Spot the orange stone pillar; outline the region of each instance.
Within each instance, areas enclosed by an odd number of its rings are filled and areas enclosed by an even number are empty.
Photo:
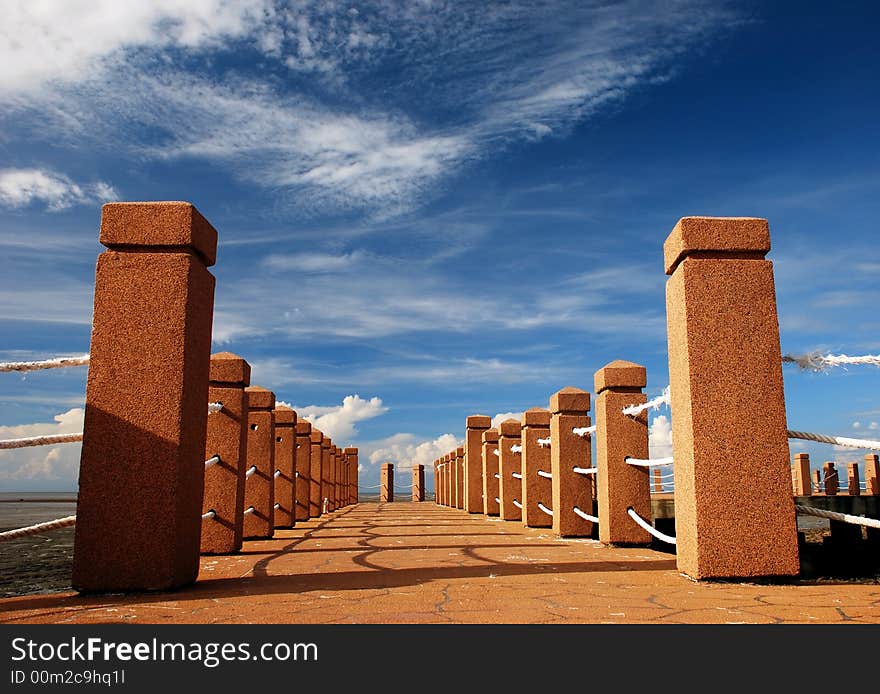
[[[653,493],[660,493],[663,491],[662,482],[662,474],[660,468],[654,468],[653,473]]]
[[[309,504],[309,518],[317,518],[321,516],[322,509],[323,489],[323,433],[319,430],[313,427],[310,436],[310,479]]]
[[[456,508],[460,509],[464,509],[465,504],[464,500],[465,492],[465,477],[464,454],[464,447],[458,447],[455,452],[456,490]]]
[[[539,439],[550,439],[550,414],[548,409],[534,408],[524,412],[521,420],[522,472],[522,520],[527,527],[552,527],[552,518],[540,509],[539,503],[549,509],[552,505],[552,493],[550,447],[538,444]]]
[[[626,462],[627,457],[648,459],[648,413],[644,411],[635,416],[626,415],[621,410],[630,405],[641,405],[647,400],[642,390],[646,385],[646,367],[628,361],[616,360],[597,371],[594,378],[596,397],[596,474],[599,526],[599,539],[602,543],[628,545],[649,545],[652,537],[627,514],[630,508],[650,523],[652,519],[652,508],[650,494],[650,468],[631,465]]]
[[[328,511],[334,511],[338,508],[336,495],[338,472],[338,447],[333,443],[330,447],[330,463],[329,490],[327,495],[328,501]]]
[[[817,494],[821,493],[822,489],[822,473],[818,470],[814,470],[812,473],[813,493]]]
[[[294,521],[305,521],[309,519],[309,506],[311,479],[311,423],[305,420],[298,419],[295,426],[295,451],[294,455],[295,467],[295,500]]]
[[[466,466],[465,475],[465,510],[469,513],[483,513],[484,508],[482,495],[483,491],[482,438],[482,433],[491,427],[491,418],[484,415],[471,415],[466,418],[465,455]]]
[[[394,502],[394,467],[392,463],[382,463],[380,470],[380,502]]]
[[[796,524],[789,469],[789,453],[776,302],[772,263],[764,258],[771,246],[768,225],[765,219],[688,217],[680,219],[664,244],[665,272],[670,275],[666,289],[676,507],[677,565],[680,571],[695,579],[798,574],[799,568]],[[743,485],[742,479],[761,480],[761,484]]]
[[[455,484],[454,463],[454,457],[450,454],[448,452],[444,458],[444,474],[446,478],[445,505],[449,507],[454,507]]]
[[[217,232],[189,203],[112,203],[103,206],[99,241],[109,249],[99,256],[96,271],[94,307],[77,503],[72,584],[78,592],[107,592],[170,589],[193,582],[198,574],[201,527],[200,510],[204,487],[204,446],[207,422],[208,382],[215,279],[207,269],[215,263]]]
[[[275,449],[274,418],[275,396],[273,392],[258,386],[251,386],[245,389],[248,408],[247,455],[245,467],[244,519],[243,534],[245,538],[271,538],[274,533],[274,457]]]
[[[836,496],[839,489],[839,482],[838,473],[833,462],[827,461],[823,467],[823,475],[824,491],[827,496]]]
[[[349,464],[344,449],[340,449],[341,473],[341,480],[338,489],[339,501],[340,508],[344,508],[349,504],[347,499],[349,486],[348,478],[349,470]]]
[[[358,503],[358,493],[359,463],[358,459],[359,453],[358,448],[354,447],[345,448],[346,455],[349,461],[350,469],[350,480],[349,503],[354,504]]]
[[[880,457],[876,454],[867,454],[864,456],[865,466],[866,495],[880,495]]]
[[[499,433],[497,429],[491,428],[483,432],[482,439],[483,443],[482,452],[483,476],[483,494],[484,514],[488,516],[496,516],[500,515],[499,490],[499,458],[498,449]]]
[[[414,464],[412,470],[413,489],[412,492],[412,501],[417,502],[421,502],[425,501],[424,484],[425,477],[424,472],[424,465],[420,464]]]
[[[499,457],[499,490],[500,508],[499,515],[504,520],[522,521],[521,501],[522,493],[522,460],[521,453],[512,450],[512,446],[519,446],[521,442],[521,423],[515,419],[509,419],[502,422],[499,426],[499,441],[498,445]]]
[[[810,459],[809,454],[803,453],[795,454],[793,485],[793,491],[796,496],[810,496],[812,492],[810,474]]]
[[[848,493],[851,496],[859,496],[861,491],[860,486],[860,477],[857,463],[853,462],[847,464],[847,471]]]
[[[433,463],[433,480],[434,498],[435,504],[439,504],[439,495],[438,491],[439,485],[439,477],[438,462],[436,459]]]
[[[288,528],[293,526],[295,521],[295,452],[297,416],[295,411],[284,405],[277,405],[274,411],[275,423],[275,462],[274,485],[275,509],[274,524],[276,528]]]
[[[572,387],[566,387],[551,396],[550,402],[551,422],[551,453],[553,530],[558,535],[565,537],[590,536],[593,532],[594,523],[581,517],[575,512],[576,508],[592,517],[593,513],[592,480],[574,471],[575,467],[591,468],[591,439],[573,434],[573,428],[590,427],[590,394],[586,391]]]
[[[331,456],[333,444],[331,439],[325,435],[322,440],[321,461],[322,478],[321,491],[321,514],[329,513],[332,509],[330,500],[332,485],[332,463]]]
[[[241,549],[243,534],[244,492],[247,451],[248,409],[245,388],[249,383],[250,367],[245,360],[231,353],[224,352],[211,355],[208,397],[210,402],[222,402],[223,409],[209,417],[206,435],[205,460],[219,455],[219,461],[205,468],[205,485],[202,513],[214,513],[202,521],[201,552],[211,554],[236,552]]]

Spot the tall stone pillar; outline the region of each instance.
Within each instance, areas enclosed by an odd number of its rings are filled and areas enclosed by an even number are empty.
[[[243,535],[247,538],[271,538],[274,533],[274,461],[275,445],[274,418],[275,396],[273,392],[258,386],[251,386],[245,389],[248,407],[247,453],[245,478],[244,517]]]
[[[276,528],[289,528],[293,526],[295,521],[295,451],[297,415],[295,411],[285,405],[277,405],[274,411],[275,427],[275,458],[274,491],[275,501],[274,524]]]
[[[483,493],[482,433],[491,427],[491,418],[484,415],[471,415],[466,418],[465,455],[466,464],[465,477],[466,496],[464,509],[470,513],[484,513],[482,493]]]
[[[412,496],[412,501],[417,502],[423,502],[425,499],[424,483],[425,479],[424,469],[424,465],[420,464],[414,464],[412,470],[412,481],[413,485]]]
[[[680,571],[695,579],[798,574],[799,568],[796,524],[789,469],[789,453],[776,302],[772,263],[764,259],[771,246],[768,225],[765,219],[689,217],[680,219],[664,244],[665,271],[670,276],[666,289],[676,509],[677,564]],[[761,484],[743,485],[742,479],[761,480]]]
[[[798,496],[809,496],[812,494],[810,474],[810,459],[809,454],[803,453],[795,454],[794,473],[794,494]]]
[[[454,457],[448,452],[444,457],[445,492],[445,505],[449,507],[454,507],[455,487],[454,462]]]
[[[522,520],[527,527],[552,527],[552,519],[538,507],[539,503],[549,509],[552,505],[551,463],[549,446],[543,446],[537,441],[550,438],[550,414],[548,409],[532,408],[523,414],[521,422],[522,470]]]
[[[499,458],[498,449],[499,433],[497,429],[491,428],[484,431],[482,436],[483,492],[484,514],[488,516],[496,516],[500,515],[499,490]]]
[[[321,431],[313,427],[310,436],[310,480],[309,503],[309,518],[320,518],[322,511],[323,489],[323,479],[324,475],[323,466],[323,452],[324,448],[323,443],[324,437]]]
[[[838,474],[834,462],[828,461],[823,464],[823,482],[825,495],[830,496],[836,496],[839,489],[839,481]]]
[[[309,506],[311,479],[311,423],[305,420],[298,419],[295,426],[295,502],[294,521],[305,521],[309,519]]]
[[[553,531],[562,537],[591,536],[594,523],[579,516],[573,509],[577,508],[588,515],[593,516],[592,482],[574,471],[575,467],[592,468],[590,439],[573,434],[573,428],[590,427],[590,393],[577,388],[567,387],[552,395],[550,401],[551,423],[551,457],[553,513]]]
[[[333,445],[331,439],[325,435],[322,441],[321,459],[322,479],[321,491],[322,495],[321,500],[321,514],[329,513],[332,509],[331,502],[333,478],[332,461],[332,451]]]
[[[249,383],[250,367],[245,360],[231,353],[224,352],[212,355],[210,363],[209,389],[208,393],[209,401],[222,403],[222,409],[209,417],[206,435],[205,460],[220,456],[216,463],[205,467],[205,486],[202,513],[213,513],[202,521],[201,552],[210,554],[231,553],[241,549],[243,536],[244,492],[247,451],[248,409],[245,388]]]
[[[456,490],[456,508],[460,509],[464,509],[465,503],[464,499],[465,493],[465,477],[464,454],[464,448],[460,447],[455,450]]]
[[[382,463],[380,470],[380,502],[394,502],[394,467],[392,463]]]
[[[847,491],[850,496],[859,496],[861,491],[860,488],[860,478],[859,476],[858,463],[852,462],[847,464]]]
[[[438,459],[433,462],[433,485],[435,496],[435,504],[439,504],[439,480]]]
[[[625,461],[629,458],[648,459],[648,416],[646,411],[634,416],[624,414],[622,410],[629,405],[640,405],[647,402],[642,390],[646,385],[646,367],[631,362],[618,360],[610,363],[595,373],[597,444],[596,474],[599,526],[599,541],[610,544],[649,545],[652,537],[628,515],[628,509],[632,509],[642,518],[650,523],[652,519],[649,472],[650,468],[630,465]]]
[[[72,586],[82,593],[172,589],[195,581],[198,572],[201,531],[200,511],[204,488],[204,444],[206,436],[209,368],[215,279],[207,269],[215,263],[217,232],[190,203],[159,202],[151,203],[110,203],[102,208],[100,241],[108,250],[98,256],[77,505]]]
[[[866,495],[880,495],[880,457],[876,454],[867,454],[864,457],[865,465]]]
[[[519,446],[521,441],[521,423],[515,419],[509,419],[502,422],[499,427],[499,481],[500,517],[504,520],[512,520],[521,521],[522,517],[521,509],[517,504],[521,505],[522,487],[522,462],[521,453],[512,450],[512,446]]]
[[[358,459],[359,453],[358,448],[354,447],[345,448],[345,452],[350,464],[350,480],[349,503],[354,504],[358,503],[358,497],[359,463]]]

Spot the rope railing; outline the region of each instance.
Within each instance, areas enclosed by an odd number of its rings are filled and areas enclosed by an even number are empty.
[[[513,499],[512,502],[518,509],[522,509],[523,508],[522,503],[520,503],[517,499]]]
[[[551,445],[551,437],[547,437],[545,438],[541,438],[537,439],[537,442],[540,447],[547,447]]]
[[[676,545],[677,541],[675,537],[667,535],[659,531],[652,525],[643,519],[639,515],[632,507],[627,509],[628,515],[643,529],[656,538],[669,544]]]
[[[497,479],[500,479],[500,474],[498,473],[494,473],[494,477]]]
[[[513,472],[512,475],[514,478],[519,479],[523,479],[523,478],[522,474],[517,472]]]
[[[277,478],[281,476],[282,475],[282,471],[280,470],[276,470],[273,475],[273,478]]]
[[[593,467],[588,468],[578,467],[573,467],[572,469],[575,473],[584,475],[588,475],[597,474],[599,468]]]
[[[845,437],[831,436],[807,432],[788,430],[787,434],[790,439],[798,439],[862,449],[875,450],[880,450],[880,441],[857,439]]]
[[[5,362],[0,363],[0,372],[25,372],[49,369],[72,367],[86,365],[89,363],[89,355],[85,354],[77,357],[62,357],[39,361]]]
[[[280,503],[275,503],[273,508],[276,510],[280,509],[281,507]]]
[[[253,464],[251,467],[247,469],[245,475],[246,479],[251,477],[252,476],[257,472],[257,467]]]
[[[215,518],[217,514],[215,513],[217,512],[212,509],[201,515],[202,520],[213,519]]]
[[[212,467],[212,466],[222,461],[219,455],[215,455],[205,460],[204,464],[206,469]]]
[[[642,404],[628,406],[622,409],[622,413],[629,416],[635,416],[645,411],[653,409],[659,409],[661,406],[670,404],[670,386],[667,385],[660,395]]]
[[[642,459],[629,457],[625,457],[625,462],[630,465],[641,467],[659,467],[673,464],[675,458],[671,457],[667,457],[654,459]]]
[[[542,503],[538,501],[537,507],[543,512],[548,515],[552,517],[553,515],[553,510],[547,507]]]
[[[583,437],[594,434],[597,429],[597,425],[593,425],[588,427],[574,428],[572,429],[572,433],[578,436]]]
[[[495,498],[495,502],[499,504],[500,506],[501,502],[500,498],[496,497]]]
[[[869,518],[847,514],[829,511],[799,504],[795,504],[795,509],[798,514],[818,517],[871,528],[880,529],[880,519]]]
[[[35,436],[4,440],[0,440],[0,450],[16,449],[21,448],[39,446],[48,446],[65,443],[78,442],[83,440],[83,432],[76,433]]]
[[[223,409],[223,402],[212,402],[208,404],[208,415],[213,414],[219,412]]]
[[[552,476],[552,472],[547,472],[542,470],[538,470],[537,473],[540,476],[548,479],[552,479],[553,475]]]
[[[849,356],[845,354],[835,355],[828,354],[824,355],[819,352],[813,352],[801,355],[796,355],[787,354],[782,357],[782,363],[795,363],[803,370],[822,371],[831,368],[852,365],[861,365],[880,366],[880,355]]]
[[[579,508],[576,505],[573,509],[574,513],[585,520],[595,523],[599,523],[599,518],[595,516],[586,513]]]
[[[253,506],[249,506],[248,508],[244,510],[244,515],[249,515],[254,513],[255,511],[255,507]]]
[[[516,453],[521,453],[522,451],[522,445],[519,445],[515,444],[510,447],[511,452]]]
[[[493,449],[493,451],[494,455],[500,457],[501,455],[500,451],[497,449]]]
[[[66,517],[7,531],[0,533],[0,542],[12,540],[49,531],[71,526],[75,525],[76,519],[76,515]]]

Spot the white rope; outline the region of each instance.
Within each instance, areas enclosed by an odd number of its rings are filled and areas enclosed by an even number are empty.
[[[282,508],[281,507],[280,503],[275,503],[274,505],[274,509],[278,510],[278,509]]]
[[[497,497],[495,498],[495,502],[499,504],[499,505],[501,504],[501,500]]]
[[[522,505],[517,499],[513,499],[513,503],[517,508],[522,509]]]
[[[249,506],[246,510],[245,508],[244,515],[254,514],[255,510],[254,506]]]
[[[599,518],[586,513],[580,509],[576,506],[572,509],[576,514],[585,520],[595,523],[599,523]]]
[[[643,519],[631,507],[627,509],[628,515],[641,527],[649,533],[658,539],[669,544],[676,545],[677,541],[676,538],[665,534],[659,531]]]
[[[0,533],[0,542],[16,539],[18,538],[41,533],[74,525],[76,521],[76,516],[75,515],[16,529]]]
[[[867,527],[880,529],[880,519],[868,518],[824,510],[799,504],[795,504],[796,512],[803,515],[809,515]]]
[[[513,472],[512,475],[514,478],[521,479],[523,478],[521,473]]]
[[[205,469],[209,468],[212,466],[222,461],[219,455],[215,455],[205,461]]]
[[[521,453],[522,451],[522,445],[515,445],[517,444],[510,446],[510,450],[514,453]]]
[[[38,436],[4,440],[0,440],[0,450],[59,444],[82,441],[83,437],[83,432],[77,432],[79,433]]]
[[[597,429],[597,425],[591,425],[593,426],[578,428],[573,428],[572,433],[578,436],[583,437],[594,434]]]
[[[622,413],[631,416],[635,416],[649,409],[657,409],[664,405],[670,404],[670,387],[668,384],[660,395],[642,404],[633,405],[623,408]]]
[[[219,412],[223,409],[223,402],[212,402],[208,404],[208,415],[213,414]]]
[[[257,467],[254,465],[252,466],[246,470],[246,474],[245,475],[246,479],[251,477],[257,470]]]
[[[808,432],[794,431],[790,430],[787,432],[789,439],[796,439],[813,441],[844,446],[854,448],[874,450],[880,450],[880,441],[856,439],[844,437],[830,436]]]
[[[631,465],[642,467],[659,467],[673,464],[675,458],[669,457],[654,459],[637,459],[639,458],[626,457],[625,462]]]
[[[595,467],[588,468],[576,467],[572,467],[573,471],[579,474],[588,475],[597,474],[598,469]]]
[[[277,469],[273,475],[274,478],[277,478],[281,476],[282,475],[282,471]]]
[[[216,517],[216,512],[212,509],[207,512],[201,515],[202,520],[206,519],[212,519]]]
[[[550,516],[553,516],[553,510],[546,507],[543,503],[539,502],[537,505],[538,508],[546,514]]]
[[[537,442],[540,447],[547,447],[551,445],[551,437],[546,437],[548,438],[541,438],[537,439]]]
[[[498,473],[494,473],[494,477],[497,479],[500,479],[500,474]]]
[[[804,370],[820,371],[835,367],[850,365],[863,365],[880,366],[880,355],[849,356],[845,354],[835,355],[822,355],[819,351],[796,356],[787,354],[782,357],[782,363],[794,363]]]
[[[547,472],[542,470],[538,470],[537,473],[540,476],[548,479],[552,479],[552,472]]]
[[[499,458],[501,454],[499,450],[498,449],[494,449],[493,451],[494,455],[499,456]]]
[[[10,362],[0,363],[0,372],[8,372],[12,371],[23,372],[85,365],[89,363],[89,354],[76,357],[65,357],[39,361]]]

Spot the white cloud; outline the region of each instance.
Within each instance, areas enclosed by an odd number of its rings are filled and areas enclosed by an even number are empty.
[[[673,453],[671,422],[666,415],[657,415],[651,420],[649,431],[649,454],[650,458],[658,458],[671,457]]]
[[[64,175],[47,170],[30,168],[32,169],[0,169],[0,205],[13,208],[25,207],[35,201],[44,202],[50,211],[59,211],[80,204],[100,203],[118,200],[118,196],[113,187],[103,181],[86,185],[79,185]]]
[[[321,253],[273,254],[263,259],[263,265],[272,271],[293,271],[313,273],[329,273],[347,270],[367,256],[362,252],[356,251],[352,253],[336,255]]]
[[[514,419],[518,421],[521,421],[524,412],[507,412],[496,414],[492,419],[491,424],[493,428],[497,429],[503,421],[510,419]]]
[[[0,451],[0,484],[17,490],[30,486],[41,486],[45,488],[50,483],[58,491],[75,488],[77,483],[81,445],[77,443],[68,443],[55,446],[44,446]],[[40,423],[6,426],[0,426],[0,439],[7,439],[46,435],[75,433],[83,431],[84,408],[73,408],[54,417],[54,423]]]
[[[425,466],[426,472],[431,468],[434,460],[463,445],[463,441],[450,433],[444,434],[432,440],[425,440],[408,433],[399,433],[380,441],[361,445],[361,450],[367,452],[371,464],[375,465],[386,462],[392,462],[397,470],[410,470],[414,464],[421,464]]]
[[[389,409],[383,405],[381,398],[373,397],[366,401],[356,394],[345,397],[341,405],[335,406],[318,406],[312,405],[303,407],[295,406],[290,406],[297,411],[298,416],[312,423],[315,427],[341,445],[343,441],[350,439],[356,434],[357,430],[355,425],[359,422],[374,418],[385,414]]]

